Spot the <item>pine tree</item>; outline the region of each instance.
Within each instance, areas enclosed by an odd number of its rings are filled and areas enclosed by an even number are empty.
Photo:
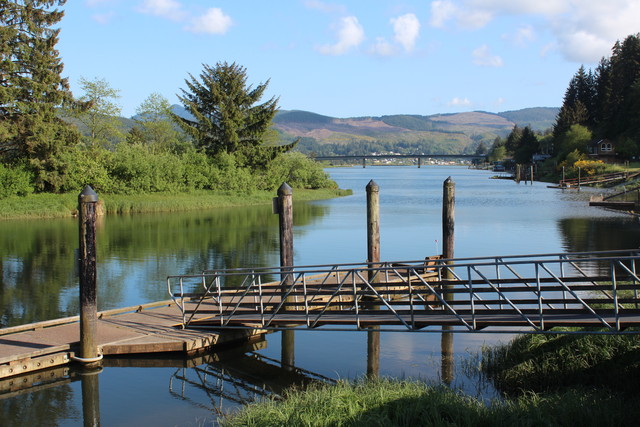
[[[67,80],[61,77],[63,66],[56,47],[60,30],[50,28],[62,19],[64,13],[53,6],[63,6],[66,0],[22,0],[12,1],[0,0],[0,159],[8,164],[25,161],[34,172],[38,186],[43,190],[57,190],[60,185],[63,166],[56,157],[63,146],[77,142],[79,135],[76,130],[57,116],[57,108],[72,99]]]
[[[264,145],[264,137],[276,112],[278,99],[274,97],[261,104],[257,104],[262,97],[268,85],[268,81],[253,87],[247,84],[247,74],[245,68],[235,63],[230,64],[223,62],[212,67],[205,64],[199,80],[190,75],[186,81],[187,89],[182,89],[182,96],[178,97],[193,118],[186,118],[173,115],[179,125],[207,154],[214,156],[219,153],[234,154],[239,165],[257,168],[265,166],[280,152],[289,150],[293,145],[278,147],[268,147]]]

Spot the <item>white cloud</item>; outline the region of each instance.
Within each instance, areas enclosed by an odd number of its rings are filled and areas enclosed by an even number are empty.
[[[491,54],[488,45],[483,45],[476,49],[472,52],[473,60],[474,64],[481,66],[495,67],[499,67],[503,66],[503,62],[502,58],[496,55]]]
[[[383,37],[377,37],[375,44],[371,48],[370,52],[375,55],[384,56],[390,56],[395,54],[395,50],[394,46],[390,43]]]
[[[104,24],[108,24],[115,16],[115,12],[111,11],[109,12],[100,14],[96,14],[92,16],[92,19],[98,23],[104,25]]]
[[[420,32],[420,23],[417,17],[414,14],[410,13],[391,19],[391,23],[394,29],[394,40],[402,45],[406,52],[411,52],[413,49]]]
[[[518,28],[514,34],[505,34],[503,37],[504,39],[509,41],[515,45],[520,47],[524,47],[526,46],[535,39],[535,31],[532,25],[523,25]]]
[[[330,45],[325,45],[318,48],[321,53],[328,55],[341,55],[346,53],[350,50],[359,46],[364,41],[365,37],[364,30],[355,16],[341,17],[337,30],[337,37],[338,41],[334,44]]]
[[[343,5],[328,3],[322,1],[316,0],[306,0],[304,3],[307,8],[312,9],[319,10],[326,13],[339,13],[344,14],[346,13],[346,9]]]
[[[230,16],[226,15],[220,8],[209,8],[205,14],[199,17],[192,19],[191,24],[184,28],[188,30],[188,31],[196,33],[213,34],[225,34],[233,24],[233,21]]]
[[[163,17],[164,18],[177,21],[183,19],[185,15],[182,4],[180,2],[173,0],[145,0],[137,9],[140,13]]]
[[[454,98],[446,104],[450,107],[469,107],[473,105],[471,101],[467,98],[462,98],[454,97]]]
[[[431,26],[438,28],[443,28],[448,20],[452,18],[457,11],[457,7],[449,0],[436,0],[431,3],[431,17],[429,22]]]
[[[568,60],[585,63],[596,63],[601,57],[610,55],[610,49],[616,41],[638,32],[638,17],[640,17],[640,0],[433,0],[431,4],[430,26],[444,28],[448,22],[455,22],[460,29],[475,30],[486,27],[496,16],[517,16],[535,23],[536,27],[529,25],[520,28],[512,40],[522,46],[534,40],[535,32],[550,31],[558,52]],[[543,55],[549,49],[544,48]]]

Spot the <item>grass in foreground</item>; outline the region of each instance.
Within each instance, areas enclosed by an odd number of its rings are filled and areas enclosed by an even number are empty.
[[[607,394],[580,390],[545,396],[529,393],[512,400],[496,401],[486,405],[478,400],[443,387],[431,387],[419,382],[386,380],[350,383],[341,382],[334,386],[324,385],[312,387],[304,391],[290,390],[281,401],[271,399],[245,407],[239,412],[221,420],[221,425],[228,426],[436,426],[560,426],[566,425],[597,426],[627,425],[637,421],[640,411],[636,405],[628,409],[623,408],[619,400]]]
[[[546,392],[563,390],[569,387],[599,387],[632,396],[636,395],[640,387],[640,337],[635,335],[539,335],[531,334],[517,337],[509,344],[503,346],[484,348],[482,355],[482,369],[499,390],[511,394],[515,394],[524,391]]]
[[[99,194],[99,199],[103,201],[104,211],[108,214],[135,213],[170,212],[217,208],[222,207],[269,204],[277,192],[256,192],[249,194],[227,193],[208,191],[200,191],[191,193],[163,193],[128,195],[119,195]],[[74,215],[77,211],[78,194],[35,194],[24,197],[14,196],[0,200],[0,219],[20,219],[68,217]],[[295,201],[317,200],[343,196],[351,194],[351,190],[340,190],[328,189],[312,190],[294,189],[293,197]]]

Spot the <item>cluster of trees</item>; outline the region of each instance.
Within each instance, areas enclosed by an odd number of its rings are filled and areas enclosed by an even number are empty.
[[[542,133],[533,131],[530,127],[520,128],[516,126],[506,139],[497,138],[490,149],[488,159],[494,161],[510,158],[517,163],[530,163],[534,154],[547,154],[552,157],[551,162],[558,166],[572,166],[578,161],[584,161],[588,153],[589,143],[595,140],[608,139],[616,145],[616,153],[623,159],[637,158],[640,154],[640,34],[628,36],[622,43],[616,41],[610,58],[603,58],[595,70],[586,70],[582,65],[571,80],[564,96],[563,103],[552,129]]]
[[[61,77],[63,64],[55,47],[60,29],[51,29],[63,18],[63,12],[54,7],[65,5],[65,0],[17,0],[3,3],[0,9],[0,176],[0,197],[37,191],[56,192],[77,191],[89,183],[98,191],[120,193],[166,191],[185,191],[201,189],[234,190],[274,189],[285,179],[293,186],[315,188],[336,186],[318,165],[299,154],[289,153],[297,141],[282,144],[270,125],[277,110],[277,97],[260,103],[269,81],[254,86],[249,85],[246,69],[238,64],[218,63],[214,66],[205,65],[199,77],[189,76],[179,97],[187,113],[179,115],[173,113],[167,99],[156,93],[152,94],[142,103],[127,130],[120,115],[119,92],[102,79],[79,80],[83,95],[75,99],[71,93],[67,80]]]

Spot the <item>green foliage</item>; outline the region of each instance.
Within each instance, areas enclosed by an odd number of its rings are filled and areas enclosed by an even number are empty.
[[[55,48],[60,30],[50,28],[62,19],[64,13],[51,7],[64,4],[65,0],[43,1],[35,0],[26,2],[3,2],[0,12],[0,162],[14,163],[26,160],[34,175],[34,182],[38,190],[58,191],[60,183],[59,177],[61,165],[55,158],[65,146],[77,143],[78,133],[55,115],[58,107],[72,100],[67,80],[61,77],[63,65]]]
[[[640,33],[625,38],[623,42],[616,42],[612,49],[611,58],[603,58],[595,71],[586,71],[582,66],[573,77],[566,91],[562,107],[557,117],[553,132],[554,142],[560,141],[573,125],[581,125],[587,127],[598,139],[608,139],[622,145],[623,149],[619,154],[624,157],[637,155],[640,138],[640,125],[638,119],[640,112]]]
[[[223,153],[236,155],[239,166],[248,166],[252,168],[264,168],[278,153],[291,149],[293,145],[281,147],[263,147],[264,134],[269,128],[277,108],[277,98],[273,97],[262,104],[258,104],[269,82],[258,84],[255,88],[247,84],[247,74],[245,68],[235,63],[220,62],[214,67],[205,64],[203,71],[197,79],[191,75],[185,81],[187,89],[182,89],[182,96],[178,97],[192,117],[186,118],[172,114],[179,126],[194,140],[195,144],[209,155],[214,156]]]
[[[567,335],[521,335],[507,345],[484,349],[482,356],[482,369],[503,392],[516,393],[522,390],[532,390],[537,392],[558,391],[573,387],[604,387],[616,392],[626,393],[632,395],[637,392],[637,382],[640,377],[640,338],[636,335],[591,335],[587,336]]]
[[[220,420],[221,425],[228,426],[440,426],[546,426],[579,425],[583,426],[624,425],[635,422],[640,411],[634,404],[625,410],[624,403],[608,394],[585,391],[570,391],[556,395],[544,396],[531,393],[513,400],[493,401],[490,405],[445,387],[432,387],[416,381],[398,381],[382,379],[373,381],[349,383],[341,380],[337,385],[323,385],[313,386],[303,391],[292,389],[286,392],[282,400],[271,399],[247,406],[237,413]]]
[[[145,99],[136,111],[137,116],[135,118],[136,126],[131,129],[129,133],[132,143],[143,143],[148,145],[152,148],[154,152],[169,151],[173,151],[184,140],[184,136],[175,129],[173,120],[171,118],[171,106],[166,98],[158,93],[152,93],[149,97]]]
[[[557,160],[561,161],[567,158],[570,153],[576,152],[586,155],[588,152],[588,145],[592,138],[592,134],[590,130],[584,126],[575,124],[570,127],[568,131],[564,133],[556,145],[557,155]]]
[[[279,155],[270,165],[264,174],[263,189],[274,189],[284,182],[287,182],[293,188],[315,189],[324,188],[337,188],[337,184],[331,180],[328,174],[322,169],[321,165],[299,152],[292,152]]]
[[[21,166],[13,166],[15,167],[6,166],[0,163],[0,199],[12,196],[25,196],[32,193],[34,190],[32,182],[33,178],[32,173],[28,170]]]
[[[121,109],[115,102],[119,97],[119,91],[111,87],[105,79],[101,78],[96,78],[93,80],[88,80],[82,76],[79,81],[81,88],[84,93],[78,100],[77,105],[69,112],[88,130],[85,139],[86,145],[91,147],[102,146],[106,147],[114,144],[122,139],[121,127],[121,123],[118,117],[120,113]]]

